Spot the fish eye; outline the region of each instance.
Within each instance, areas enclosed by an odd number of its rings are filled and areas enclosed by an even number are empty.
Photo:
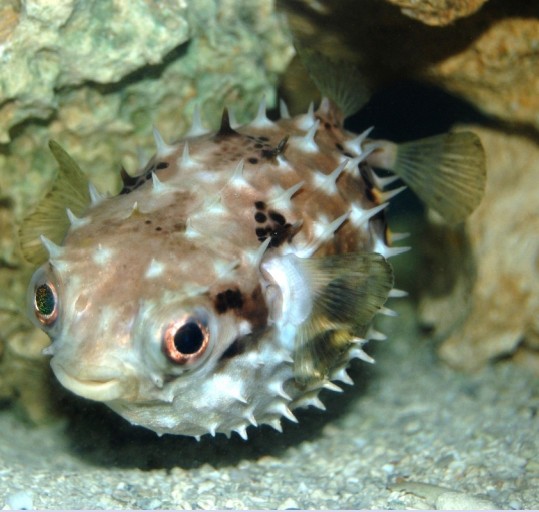
[[[34,295],[34,310],[36,317],[40,323],[47,326],[52,324],[58,316],[58,298],[56,290],[52,283],[44,283],[36,287]]]
[[[53,336],[60,327],[59,318],[61,314],[58,281],[51,267],[49,266],[41,266],[34,274],[27,290],[27,312],[29,317],[35,326],[44,330],[49,336]]]
[[[204,323],[197,319],[192,317],[188,317],[183,319],[171,322],[166,329],[163,338],[163,351],[169,360],[176,364],[183,365],[197,360],[206,350],[208,346],[210,337],[208,328]]]
[[[58,290],[56,282],[50,269],[43,267],[35,272],[28,290],[27,295],[28,313],[34,324],[50,333],[52,329],[55,325],[60,313],[60,308]]]

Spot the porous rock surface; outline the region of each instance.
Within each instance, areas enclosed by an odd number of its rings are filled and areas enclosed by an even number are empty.
[[[2,93],[0,114],[3,120],[0,135],[0,142],[6,143],[11,140],[10,130],[27,119],[48,119],[58,108],[57,89],[76,87],[87,81],[102,84],[118,82],[125,75],[147,64],[158,64],[166,54],[189,38],[186,3],[164,2],[161,7],[152,8],[151,4],[144,2],[99,2],[93,1],[82,3],[71,0],[52,2],[28,0],[19,4],[11,2],[4,5],[0,13],[1,24],[0,28],[2,69],[0,86]]]
[[[491,0],[432,0],[387,0],[398,6],[403,14],[430,26],[454,25],[445,31],[451,37],[460,37],[466,44],[455,45],[454,50],[424,69],[425,75],[435,82],[467,99],[484,111],[499,118],[515,122],[528,123],[539,129],[539,29],[539,7],[537,3],[517,1],[510,3]],[[443,45],[447,42],[444,30],[432,31],[432,42]],[[460,23],[458,18],[468,18]]]
[[[460,18],[468,16],[477,11],[487,0],[387,0],[391,3],[399,7],[403,14],[429,25],[440,26],[446,25]]]
[[[539,18],[528,18],[516,16],[498,20],[488,27],[465,49],[436,64],[426,72],[434,81],[441,84],[449,90],[462,96],[488,114],[509,122],[527,124],[539,131]],[[536,10],[539,16],[539,5]]]
[[[435,327],[437,336],[444,339],[440,351],[441,357],[454,366],[468,370],[475,370],[497,357],[516,353],[517,359],[539,372],[539,207],[538,201],[539,169],[539,146],[536,140],[525,135],[511,134],[492,129],[473,127],[481,138],[488,158],[488,177],[486,194],[479,208],[474,212],[464,228],[433,224],[430,228],[433,240],[437,240],[437,244],[425,243],[424,249],[430,261],[430,267],[426,273],[439,268],[437,285],[426,291],[420,305],[420,313],[422,321]]]
[[[413,79],[431,82],[466,99],[483,112],[505,121],[528,124],[539,130],[539,3],[526,0],[507,2],[500,0],[438,0],[362,0],[362,9],[356,9],[354,0],[344,0],[337,2],[304,0],[292,3],[280,2],[282,8],[289,13],[291,27],[295,35],[305,46],[344,60],[356,62],[370,88],[375,91],[397,80]],[[299,83],[305,84],[306,77],[302,74],[286,89],[292,97],[299,92]]]

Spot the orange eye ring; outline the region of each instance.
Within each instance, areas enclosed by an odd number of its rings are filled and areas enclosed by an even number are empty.
[[[207,349],[209,342],[209,331],[206,325],[205,325],[195,318],[189,317],[171,322],[166,329],[163,338],[163,351],[169,360],[176,364],[183,365],[197,360]]]
[[[56,320],[58,316],[58,295],[55,286],[49,282],[41,284],[34,289],[34,311],[36,318],[42,326],[51,326]]]

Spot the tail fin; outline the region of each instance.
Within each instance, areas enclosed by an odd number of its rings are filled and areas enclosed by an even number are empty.
[[[444,134],[406,143],[398,144],[386,141],[372,142],[377,148],[367,159],[370,165],[390,170],[400,177],[417,195],[424,202],[451,223],[461,222],[478,206],[484,194],[486,182],[486,164],[484,151],[478,136],[472,132],[464,131]]]

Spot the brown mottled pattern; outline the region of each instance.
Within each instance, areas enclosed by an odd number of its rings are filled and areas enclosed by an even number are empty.
[[[272,313],[281,299],[260,273],[261,247],[271,237],[264,257],[286,255],[318,243],[315,256],[372,250],[380,240],[368,223],[357,226],[350,220],[324,234],[325,228],[355,207],[367,210],[377,205],[376,195],[368,194],[373,185],[348,160],[355,156],[346,143],[354,137],[341,128],[339,115],[327,106],[316,113],[273,122],[258,118],[249,125],[232,129],[225,113],[220,131],[162,147],[136,177],[122,173],[124,187],[118,196],[102,200],[88,209],[83,218],[86,222],[69,230],[58,258],[51,258],[60,298],[61,316],[54,337],[53,369],[63,384],[81,395],[106,402],[131,421],[159,431],[199,435],[208,432],[243,432],[249,423],[266,422],[278,428],[280,416],[291,416],[289,409],[315,399],[323,380],[300,388],[294,382],[291,333],[279,334]],[[192,364],[177,367],[164,357],[161,338],[172,322],[190,321],[194,335],[201,324],[210,336],[209,349],[199,357],[194,346]],[[332,184],[325,178],[347,160],[349,165]],[[336,372],[348,361],[341,354],[334,364]],[[319,126],[312,142],[306,135],[317,121]],[[292,198],[284,192],[297,186]],[[383,215],[375,221],[384,224]]]

